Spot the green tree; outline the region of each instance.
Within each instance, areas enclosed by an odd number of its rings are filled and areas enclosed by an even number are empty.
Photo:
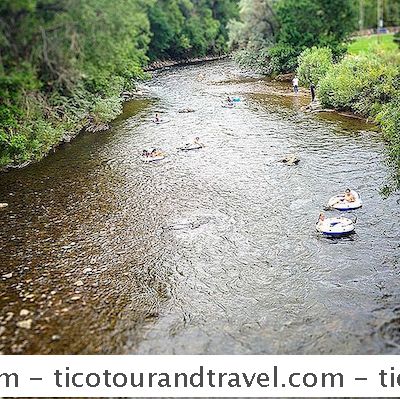
[[[349,35],[356,27],[357,20],[355,4],[347,0],[277,0],[273,1],[263,0],[242,0],[240,4],[241,12],[241,21],[231,23],[231,42],[233,46],[246,49],[245,54],[249,55],[248,59],[257,59],[260,64],[269,64],[269,68],[264,68],[267,73],[275,72],[276,73],[293,71],[297,66],[297,57],[306,49],[315,46],[330,48],[337,59],[345,52],[344,43]],[[252,53],[265,54],[266,60],[261,60],[257,57],[252,57]],[[238,58],[242,58],[240,53]]]
[[[143,68],[150,59],[165,58],[182,58],[226,51],[227,34],[226,22],[237,15],[236,0],[57,0],[1,0],[0,5],[0,166],[12,162],[20,162],[34,157],[39,158],[48,151],[62,138],[64,130],[76,131],[89,123],[103,124],[116,116],[121,110],[121,92],[132,88],[136,80],[144,77]]]
[[[301,84],[309,85],[313,84],[318,85],[319,81],[326,75],[333,66],[333,57],[332,52],[330,48],[320,48],[315,47],[305,50],[299,57],[298,62],[299,66],[297,71]]]
[[[334,54],[339,55],[343,54],[343,43],[351,32],[353,32],[356,26],[356,19],[355,8],[352,2],[345,0],[278,0],[276,7],[280,28],[277,41],[281,44],[285,44],[290,46],[294,49],[297,56],[307,48],[315,46],[325,46],[331,48]]]
[[[156,1],[149,11],[149,17],[153,36],[151,41],[149,54],[151,59],[168,58],[178,59],[184,57],[193,57],[208,54],[218,54],[227,50],[226,44],[228,35],[226,25],[229,20],[237,16],[238,10],[236,0],[222,0],[218,1],[212,0],[164,0],[162,1]]]
[[[230,44],[231,48],[237,48],[242,49],[247,47],[258,50],[274,43],[278,32],[278,23],[275,12],[273,0],[240,0],[239,11],[240,20],[231,20],[229,24],[230,38]]]

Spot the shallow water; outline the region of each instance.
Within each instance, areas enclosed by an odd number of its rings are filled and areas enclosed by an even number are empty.
[[[126,104],[125,112],[107,133],[84,134],[38,164],[0,176],[0,202],[9,202],[9,207],[0,211],[0,277],[12,272],[12,278],[0,278],[0,352],[13,353],[259,354],[364,354],[399,353],[400,338],[399,241],[399,194],[385,199],[378,193],[388,176],[383,142],[370,124],[332,114],[312,115],[299,110],[309,99],[292,96],[287,86],[240,73],[227,61],[160,71],[145,86],[146,99]],[[356,235],[343,239],[327,239],[315,233],[316,218],[330,197],[350,186],[362,195],[365,207],[347,215],[358,218]],[[156,164],[144,164],[139,156],[143,148],[161,148],[169,154],[166,160]],[[207,148],[180,154],[177,149],[199,135]],[[233,110],[220,107],[228,92],[246,100]],[[278,161],[291,152],[302,158],[298,167],[287,167]],[[155,111],[171,122],[161,125],[151,123]],[[29,330],[16,326],[21,320],[33,320]],[[191,107],[195,113],[179,114],[178,109]]]

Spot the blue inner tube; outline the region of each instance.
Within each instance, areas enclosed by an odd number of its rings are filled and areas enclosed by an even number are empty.
[[[321,233],[325,236],[336,237],[342,237],[351,235],[355,233],[354,231],[349,231],[351,232],[325,232]]]

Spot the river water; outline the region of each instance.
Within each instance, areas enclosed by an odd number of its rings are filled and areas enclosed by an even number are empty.
[[[145,97],[127,104],[124,113],[107,133],[83,134],[38,164],[0,176],[0,202],[9,202],[9,207],[0,211],[0,351],[4,353],[46,354],[131,353],[138,354],[365,354],[400,353],[399,224],[399,194],[384,199],[379,193],[390,172],[385,163],[384,144],[372,125],[333,114],[311,115],[300,110],[309,98],[292,96],[289,87],[238,72],[229,61],[159,71],[144,87]],[[364,207],[348,216],[358,218],[356,234],[346,239],[326,239],[315,232],[315,221],[330,197],[350,186],[363,195]],[[158,164],[144,164],[139,156],[143,148],[162,148],[169,156]],[[189,153],[178,153],[177,148],[199,136],[207,148]],[[220,106],[228,93],[245,99],[236,109],[225,109]],[[278,161],[291,152],[302,158],[298,166],[288,167]],[[159,126],[151,122],[156,111],[171,122]],[[195,113],[181,114],[179,108],[195,108]]]

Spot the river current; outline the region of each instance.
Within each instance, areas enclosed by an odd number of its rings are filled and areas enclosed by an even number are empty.
[[[310,101],[305,95],[293,96],[289,86],[241,73],[228,61],[160,70],[143,87],[144,97],[126,104],[124,114],[114,122],[110,131],[95,134],[85,133],[39,163],[0,176],[0,201],[10,205],[0,211],[0,352],[32,354],[384,354],[400,353],[399,222],[399,193],[386,199],[379,193],[390,173],[385,161],[385,146],[376,128],[362,121],[333,114],[309,114],[300,109]],[[344,239],[328,239],[316,233],[315,222],[329,199],[349,186],[361,194],[365,206],[346,215],[357,220],[356,234]],[[168,154],[166,160],[148,165],[140,159],[141,150],[157,147]],[[206,146],[203,150],[182,153],[176,149],[198,136]],[[228,94],[244,99],[233,110],[220,107]],[[289,167],[278,161],[290,153],[302,159],[298,166]],[[157,125],[151,121],[157,111],[168,123]],[[182,108],[193,108],[194,113],[178,113]]]

